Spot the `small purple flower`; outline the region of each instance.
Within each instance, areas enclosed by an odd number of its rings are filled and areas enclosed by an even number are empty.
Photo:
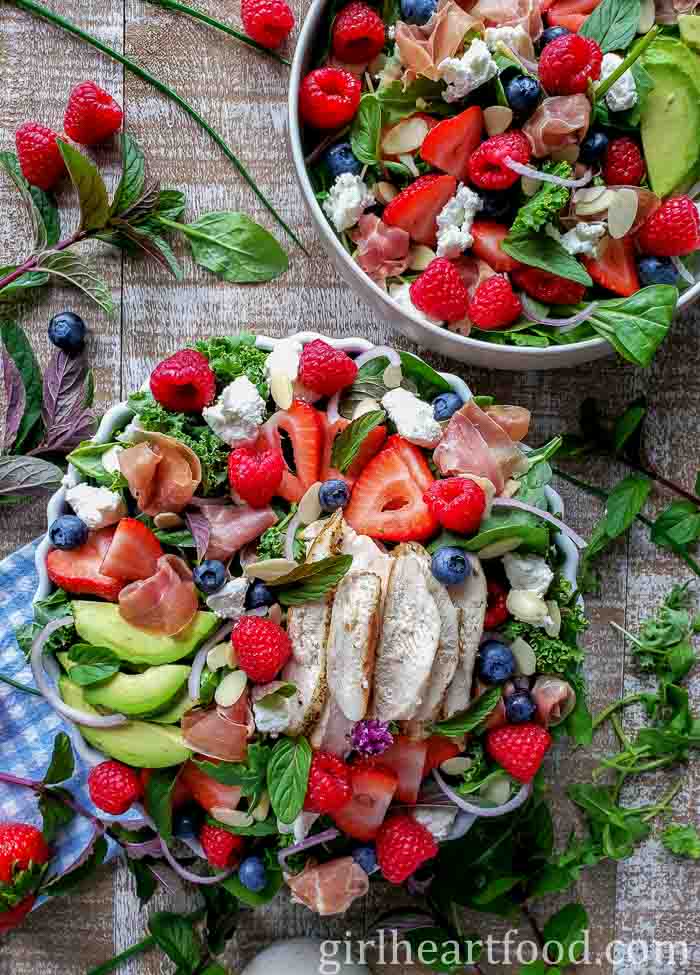
[[[393,745],[394,739],[389,729],[389,724],[375,719],[365,719],[356,724],[351,735],[351,744],[353,749],[361,754],[370,756],[382,754]]]

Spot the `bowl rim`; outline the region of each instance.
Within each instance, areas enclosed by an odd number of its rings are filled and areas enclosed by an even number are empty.
[[[302,25],[296,44],[291,67],[288,97],[288,129],[290,149],[297,179],[306,203],[315,221],[318,231],[333,250],[336,257],[352,275],[358,277],[388,309],[407,318],[433,335],[438,335],[444,340],[446,334],[465,349],[494,350],[494,344],[454,332],[442,326],[433,324],[402,308],[354,262],[333,231],[317,199],[309,177],[304,157],[301,126],[298,109],[300,84],[306,68],[305,62],[313,43],[315,30],[328,0],[312,0]],[[576,343],[539,348],[503,345],[498,347],[507,355],[517,354],[519,360],[549,356],[555,369],[558,358],[568,358],[572,349],[591,353],[591,359],[605,348],[612,355],[613,349],[609,342],[600,336]],[[680,296],[676,311],[692,303],[700,296],[700,280]]]

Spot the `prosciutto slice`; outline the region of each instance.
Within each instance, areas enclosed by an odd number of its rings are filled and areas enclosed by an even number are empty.
[[[495,405],[486,408],[485,413],[497,423],[514,442],[522,441],[528,433],[531,417],[531,412],[525,408],[519,406],[503,405]]]
[[[554,151],[572,145],[580,143],[589,128],[591,103],[585,94],[557,96],[545,98],[522,128],[531,145],[534,156],[538,158],[547,157]]]
[[[286,881],[293,894],[292,901],[303,904],[320,916],[330,916],[345,913],[355,900],[366,895],[369,889],[369,879],[367,873],[349,856],[331,861],[322,865],[315,865],[310,861],[299,876],[286,876]]]
[[[533,41],[542,33],[543,25],[540,10],[540,0],[479,0],[471,10],[472,16],[484,21],[486,26],[499,27],[507,26],[514,27],[521,25]],[[534,57],[534,47],[530,53],[524,50],[519,52],[529,58]]]
[[[205,559],[213,559],[225,562],[236,552],[248,543],[256,539],[265,531],[277,522],[277,518],[272,508],[268,506],[256,509],[246,505],[237,506],[229,504],[198,504],[198,513],[206,519],[209,525],[209,540],[205,555]]]
[[[443,60],[453,57],[461,45],[466,33],[480,22],[451,0],[440,0],[437,11],[427,24],[421,26],[409,25],[399,21],[396,26],[396,42],[404,68],[403,83],[405,88],[419,76],[435,81],[440,79],[439,66]]]
[[[532,695],[537,707],[537,720],[546,727],[559,724],[574,709],[576,702],[576,694],[570,684],[555,675],[543,675],[538,677],[532,690]]]
[[[389,227],[375,214],[365,214],[360,218],[357,229],[349,234],[358,247],[354,256],[357,263],[374,281],[382,282],[388,277],[402,274],[408,265],[410,237],[406,231],[398,227]]]
[[[488,478],[495,486],[497,494],[501,494],[508,479],[515,473],[522,473],[526,468],[527,462],[523,453],[501,426],[489,416],[471,399],[451,418],[440,442],[434,451],[433,460],[443,475],[470,474]]]
[[[133,625],[145,630],[169,636],[173,636],[185,629],[193,619],[198,609],[198,598],[191,571],[183,560],[173,555],[163,555],[158,559],[156,572],[147,579],[133,582],[122,589],[119,595],[119,611],[122,618]]]
[[[195,709],[185,714],[182,720],[182,734],[186,745],[196,752],[218,760],[230,762],[243,762],[247,756],[248,725],[234,722],[225,717],[217,708],[210,709]]]
[[[171,437],[153,432],[137,431],[134,436],[139,442],[119,453],[118,460],[121,472],[128,482],[130,492],[134,496],[141,511],[152,516],[165,512],[180,512],[189,503],[201,481],[201,465],[198,457],[190,448]]]

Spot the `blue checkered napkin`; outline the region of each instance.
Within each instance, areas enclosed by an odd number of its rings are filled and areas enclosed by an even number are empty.
[[[0,770],[17,776],[41,780],[50,760],[54,738],[59,731],[69,731],[67,724],[39,697],[28,695],[0,682]],[[21,683],[33,685],[32,672],[14,637],[14,629],[32,618],[32,597],[37,584],[34,561],[38,540],[25,546],[0,562],[0,671]],[[77,817],[59,834],[54,844],[51,872],[59,872],[69,866],[85,848],[92,834],[91,824],[82,817]],[[41,824],[35,794],[30,790],[0,783],[0,819]],[[86,789],[87,770],[76,754],[76,774],[65,786],[88,808],[92,808]],[[109,859],[118,853],[118,846],[110,844]]]

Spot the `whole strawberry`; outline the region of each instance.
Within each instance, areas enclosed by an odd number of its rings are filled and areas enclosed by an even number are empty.
[[[324,814],[331,814],[343,808],[352,799],[351,769],[338,757],[330,753],[318,751],[313,754],[304,806],[304,810]]]
[[[593,40],[578,34],[567,33],[547,43],[542,51],[539,63],[539,81],[549,95],[568,95],[585,93],[590,82],[598,79],[600,75],[603,55],[600,46]]]
[[[469,294],[458,271],[448,258],[435,258],[421,275],[411,285],[409,290],[411,301],[417,308],[433,318],[455,323],[466,316],[469,299]]]
[[[229,484],[234,492],[252,507],[257,508],[265,507],[280,487],[285,469],[285,463],[281,451],[275,448],[245,446],[236,448],[229,456],[228,469]]]
[[[634,140],[625,136],[612,140],[609,144],[605,154],[603,166],[603,178],[608,185],[640,185],[646,173],[646,168],[640,148]]]
[[[37,890],[43,875],[42,867],[48,862],[49,853],[48,846],[41,832],[32,825],[13,822],[0,823],[0,912],[0,932],[8,931],[20,924],[35,902]],[[31,879],[25,874],[29,870],[33,875]]]
[[[643,253],[661,257],[674,257],[688,254],[700,247],[700,217],[696,206],[688,196],[678,196],[666,200],[649,216],[640,229],[637,238],[638,244]]]
[[[376,840],[377,861],[386,880],[393,884],[401,884],[428,860],[434,858],[438,852],[438,846],[433,836],[427,828],[409,815],[401,814],[387,819],[381,827]]]
[[[244,847],[244,841],[242,837],[233,834],[222,828],[206,824],[201,829],[199,837],[202,848],[209,863],[213,866],[220,869],[226,869],[234,866],[240,861]]]
[[[282,0],[242,0],[241,9],[241,15],[245,29],[249,36],[267,49],[273,49],[279,47],[289,35],[294,26],[295,21],[293,13],[287,3]]]
[[[486,330],[504,328],[518,319],[522,311],[522,305],[520,300],[514,292],[507,277],[498,274],[492,276],[481,283],[476,289],[468,305],[467,314],[472,323],[478,328]]]
[[[385,43],[385,25],[378,13],[361,0],[354,0],[340,11],[333,23],[331,43],[333,53],[338,60],[353,65],[371,61],[380,53]]]
[[[216,378],[206,358],[200,353],[191,349],[185,349],[175,353],[157,365],[150,376],[150,389],[156,401],[169,410],[176,412],[198,412],[213,402],[216,392]]]
[[[343,350],[335,349],[320,338],[309,343],[304,347],[299,365],[299,378],[303,385],[315,392],[330,396],[349,385],[355,380],[358,370],[353,360]]]
[[[25,122],[16,130],[15,139],[18,159],[22,173],[29,183],[46,191],[52,189],[66,173],[66,166],[56,141],[59,136],[53,130],[37,122]]]
[[[105,141],[120,129],[123,119],[123,111],[111,95],[92,81],[85,81],[72,89],[64,117],[64,130],[70,139],[81,145],[93,145]]]
[[[551,735],[544,727],[533,723],[524,723],[515,725],[510,724],[489,731],[486,737],[486,745],[489,755],[511,775],[519,781],[525,783],[530,782],[540,768],[545,755],[552,743]]]
[[[254,616],[243,616],[238,620],[231,634],[232,643],[239,666],[253,682],[262,684],[271,682],[291,657],[292,647],[288,633],[280,626],[271,620]]]
[[[132,768],[114,760],[109,760],[99,764],[92,769],[88,777],[88,790],[92,801],[97,808],[112,815],[120,815],[126,812],[143,794],[143,788],[142,781],[137,771]]]

